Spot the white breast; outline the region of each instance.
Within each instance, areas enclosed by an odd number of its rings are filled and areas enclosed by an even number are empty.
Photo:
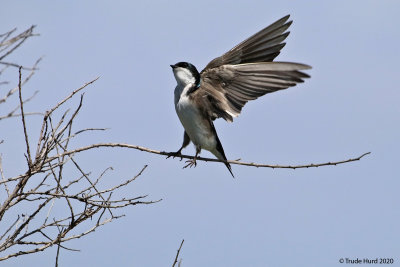
[[[197,146],[210,151],[216,149],[216,139],[214,135],[209,128],[204,122],[198,109],[194,106],[193,106],[186,93],[190,85],[180,89],[178,85],[175,90],[175,108],[178,116],[182,124],[190,138],[193,143]]]

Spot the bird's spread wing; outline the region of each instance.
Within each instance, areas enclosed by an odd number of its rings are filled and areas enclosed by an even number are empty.
[[[249,100],[253,100],[265,94],[288,88],[302,82],[304,78],[308,78],[310,76],[300,71],[311,68],[307,65],[288,62],[263,62],[259,63],[253,63],[234,65],[223,65],[219,67],[206,70],[201,75],[201,86],[194,92],[192,97],[196,98],[199,104],[212,119],[221,118],[231,122],[233,118],[239,115],[243,107]]]
[[[288,88],[302,82],[304,78],[308,78],[310,76],[300,71],[311,68],[304,64],[285,62],[272,62],[284,46],[283,42],[290,33],[286,31],[293,21],[288,21],[289,15],[284,17],[245,40],[221,56],[211,61],[201,73],[201,84],[199,88],[192,93],[196,101],[212,119],[221,118],[231,122],[233,118],[239,115],[243,107],[249,100],[253,100],[265,94]]]
[[[257,62],[271,62],[279,55],[280,51],[285,45],[283,42],[289,34],[289,32],[285,32],[293,22],[291,21],[287,21],[289,18],[289,14],[255,34],[239,44],[221,56],[212,60],[203,71],[223,65],[230,64],[239,64]]]

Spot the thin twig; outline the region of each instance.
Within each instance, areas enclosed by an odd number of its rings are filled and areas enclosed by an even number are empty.
[[[22,114],[16,113],[18,114],[8,114],[4,116],[0,116],[0,120],[12,118],[16,117],[20,117]],[[40,115],[42,116],[45,114],[38,112],[26,112],[25,114],[24,112],[25,117],[28,116],[36,115]]]
[[[24,100],[23,99],[23,104],[25,104],[30,101],[37,95],[39,91],[35,91],[30,97]],[[14,109],[7,114],[10,116],[15,113],[19,108],[20,110],[20,105],[16,106]],[[26,116],[26,113],[25,114]]]
[[[7,180],[5,178],[2,166],[2,156],[0,153],[0,175],[2,179],[0,184],[4,183],[5,189],[7,193],[8,198],[10,196],[10,192],[7,185]],[[1,241],[1,237],[0,239]]]
[[[55,267],[58,267],[58,263],[60,250],[61,245],[60,244],[60,240],[58,240],[57,246],[56,259],[55,263]],[[59,234],[60,236],[63,230],[57,225],[57,229],[59,232]],[[49,237],[50,241],[52,241],[51,237],[50,239]]]
[[[31,78],[35,73],[36,67],[39,64],[42,59],[42,57],[40,57],[34,64],[31,71],[28,75],[24,80],[21,85],[22,86],[26,84]],[[8,92],[4,97],[0,99],[0,104],[4,102],[12,95],[18,90],[19,86],[18,86],[14,88],[8,91]],[[21,65],[20,67],[22,67]]]
[[[19,108],[20,110],[20,105],[18,105],[11,111],[6,115],[4,116],[0,116],[0,120],[9,118],[21,116],[23,114],[15,114],[15,113]],[[30,101],[37,95],[39,91],[35,91],[31,96],[23,101],[23,104],[25,104]],[[43,115],[42,113],[38,112],[32,112],[28,113],[26,112],[25,111],[24,116],[31,115]]]
[[[29,170],[32,166],[32,160],[30,152],[30,148],[27,131],[26,126],[24,113],[22,96],[21,79],[21,71],[22,67],[20,67],[19,70],[19,85],[18,83],[19,95],[20,105],[21,115],[23,126],[24,133],[26,145],[28,161]]]
[[[12,223],[8,229],[4,232],[2,236],[0,236],[0,240],[2,240],[11,229],[16,225],[20,218],[20,215],[18,215],[16,221],[15,219],[14,223]]]
[[[32,71],[34,70],[38,70],[38,68],[34,67],[25,67],[15,63],[13,63],[1,61],[0,64],[2,65],[15,67],[19,68],[20,67],[24,70],[28,70]]]
[[[99,76],[91,81],[86,83],[82,86],[79,88],[75,90],[69,95],[62,100],[55,106],[47,112],[46,117],[48,117],[50,115],[63,104],[68,100],[74,96],[77,93],[89,85],[93,83],[99,79]]]
[[[9,46],[13,44],[18,41],[20,42],[17,44],[3,55],[0,56],[0,60],[4,59],[6,57],[12,53],[28,39],[30,37],[35,35],[32,33],[34,28],[37,27],[34,25],[32,26],[24,32],[13,38],[7,41],[1,43],[2,46]]]
[[[5,40],[7,40],[10,35],[18,29],[16,28],[13,29],[3,34],[0,34],[0,39],[2,36],[2,40],[0,42],[0,46],[2,46]]]
[[[178,261],[179,254],[181,249],[184,242],[184,239],[183,239],[178,250],[177,249],[177,253],[173,264],[172,267],[176,267],[175,266]]]

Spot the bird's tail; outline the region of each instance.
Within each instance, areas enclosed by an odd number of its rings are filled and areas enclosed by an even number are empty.
[[[209,152],[213,153],[218,159],[222,160],[227,161],[227,159],[225,155],[224,150],[221,143],[219,139],[213,123],[211,119],[209,119],[209,121],[212,131],[214,132],[217,143],[216,148],[212,151]],[[228,169],[233,178],[235,178],[233,174],[231,166],[228,162],[224,162],[225,165]]]
[[[224,152],[222,145],[217,135],[217,144],[216,151],[212,151],[212,152],[218,159],[227,161],[227,159]],[[231,166],[228,162],[224,162],[225,165],[229,171],[233,178],[235,178],[233,174]]]
[[[228,169],[231,174],[233,178],[235,178],[232,171],[231,166],[230,164],[226,162],[227,163],[224,163]],[[226,160],[226,159],[227,158],[223,159]]]

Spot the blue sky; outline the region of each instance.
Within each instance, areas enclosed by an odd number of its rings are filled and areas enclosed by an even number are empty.
[[[109,131],[82,137],[74,146],[98,142],[123,142],[168,151],[175,151],[181,146],[183,129],[173,107],[173,91],[176,83],[169,65],[181,61],[191,62],[201,70],[208,62],[267,25],[288,14],[294,22],[286,46],[277,60],[300,62],[314,67],[308,72],[313,78],[294,88],[268,95],[246,105],[241,115],[232,124],[216,121],[216,128],[228,158],[274,164],[299,164],[343,160],[370,151],[371,155],[358,162],[332,167],[298,170],[259,169],[234,165],[232,170],[237,178],[233,180],[223,164],[199,162],[197,168],[183,170],[184,162],[132,150],[106,149],[81,154],[79,158],[86,170],[98,173],[112,165],[115,171],[108,178],[111,185],[133,176],[147,163],[148,168],[127,194],[131,196],[148,194],[150,199],[164,199],[155,205],[127,208],[125,217],[70,245],[83,251],[76,253],[62,250],[60,266],[171,266],[181,239],[185,239],[181,254],[183,266],[338,266],[340,258],[365,258],[388,257],[399,263],[400,210],[398,154],[400,130],[400,78],[398,69],[400,40],[398,25],[399,1],[203,1],[199,2],[167,1],[140,3],[133,1],[32,1],[8,1],[3,1],[0,13],[0,33],[16,27],[21,31],[34,23],[42,36],[30,39],[12,59],[18,63],[28,65],[44,54],[39,71],[24,90],[41,90],[37,98],[26,106],[27,111],[43,111],[74,89],[98,76],[99,80],[86,91],[83,109],[74,129],[89,127],[109,127]],[[6,174],[12,176],[24,168],[23,139],[16,121],[0,122],[0,139],[7,141],[0,146]],[[57,248],[50,248],[47,252],[5,261],[1,266],[52,266]],[[40,120],[30,116],[32,128]],[[191,146],[183,152],[193,154],[195,149]],[[204,150],[202,156],[213,156]]]

